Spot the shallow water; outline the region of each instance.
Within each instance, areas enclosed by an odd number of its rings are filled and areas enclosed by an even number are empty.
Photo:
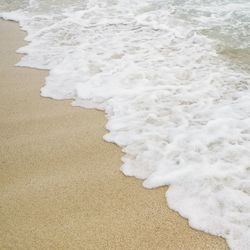
[[[105,110],[108,118],[107,128],[110,132],[103,138],[121,146],[124,153],[122,171],[127,175],[143,179],[145,187],[152,188],[164,185],[170,186],[166,194],[168,205],[188,219],[191,226],[224,237],[232,249],[250,249],[250,101],[249,97],[250,71],[250,3],[245,0],[223,0],[211,1],[199,0],[179,1],[161,0],[132,1],[128,0],[56,1],[7,1],[0,0],[1,17],[8,19],[18,21],[23,29],[28,32],[27,40],[31,43],[17,51],[26,54],[17,65],[22,66],[34,67],[51,70],[45,85],[41,90],[41,95],[58,99],[74,99],[73,105]]]

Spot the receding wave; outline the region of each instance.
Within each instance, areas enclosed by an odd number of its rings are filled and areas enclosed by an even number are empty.
[[[19,22],[21,27],[28,32],[26,39],[30,43],[17,51],[25,54],[18,65],[51,70],[41,91],[41,95],[58,99],[73,99],[73,105],[105,110],[108,120],[107,126],[109,133],[103,138],[121,146],[124,153],[122,171],[126,175],[144,179],[144,187],[151,188],[170,185],[166,195],[168,205],[188,219],[191,226],[225,238],[232,249],[245,250],[250,248],[250,96],[249,86],[250,82],[249,67],[250,3],[246,0],[191,0],[187,1],[161,0],[94,0],[90,1],[54,0],[6,1],[0,0],[1,17]]]

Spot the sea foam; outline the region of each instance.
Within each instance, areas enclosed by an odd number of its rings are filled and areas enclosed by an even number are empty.
[[[104,110],[108,119],[107,128],[109,132],[103,139],[120,145],[124,153],[122,170],[125,175],[137,177],[144,180],[143,185],[148,188],[154,188],[165,185],[169,186],[166,196],[168,205],[189,220],[189,224],[193,227],[225,238],[231,249],[250,250],[250,92],[249,88],[250,80],[247,61],[234,61],[228,51],[233,51],[234,55],[243,54],[249,58],[250,8],[248,1],[224,0],[214,1],[196,0],[184,1],[136,0],[48,1],[6,1],[0,0],[1,12],[0,16],[6,19],[18,21],[22,29],[28,32],[26,40],[30,43],[17,51],[25,54],[17,65],[51,70],[40,95],[57,99],[73,99],[73,105]]]

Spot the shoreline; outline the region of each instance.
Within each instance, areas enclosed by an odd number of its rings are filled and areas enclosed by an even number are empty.
[[[70,106],[70,101],[57,101],[39,96],[40,89],[47,74],[47,70],[40,70],[29,68],[14,67],[22,55],[14,53],[16,49],[25,45],[24,37],[25,33],[19,29],[17,23],[0,20],[0,29],[2,35],[0,41],[0,54],[1,104],[4,108],[1,112],[1,144],[0,151],[1,155],[0,196],[0,249],[7,249],[124,249],[208,249],[219,250],[228,249],[223,239],[193,229],[189,227],[186,219],[181,218],[178,214],[167,207],[164,195],[166,187],[152,190],[144,189],[139,180],[123,176],[119,169],[121,162],[121,151],[119,147],[113,144],[103,141],[102,137],[105,133],[105,121],[104,111],[90,110]]]

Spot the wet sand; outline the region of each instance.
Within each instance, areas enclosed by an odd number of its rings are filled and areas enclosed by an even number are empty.
[[[141,185],[141,181],[132,178],[126,177],[119,171],[121,152],[117,146],[103,141],[102,137],[105,133],[105,117],[103,112],[72,107],[68,101],[57,101],[39,97],[39,91],[48,72],[34,69],[14,67],[15,63],[22,57],[14,51],[25,44],[24,39],[25,33],[21,31],[15,22],[0,21],[0,141],[0,249],[118,249],[128,249],[211,250],[227,250],[226,242],[221,238],[191,229],[186,221],[173,211],[167,208],[164,195],[166,188],[160,188],[153,190],[144,189]]]

